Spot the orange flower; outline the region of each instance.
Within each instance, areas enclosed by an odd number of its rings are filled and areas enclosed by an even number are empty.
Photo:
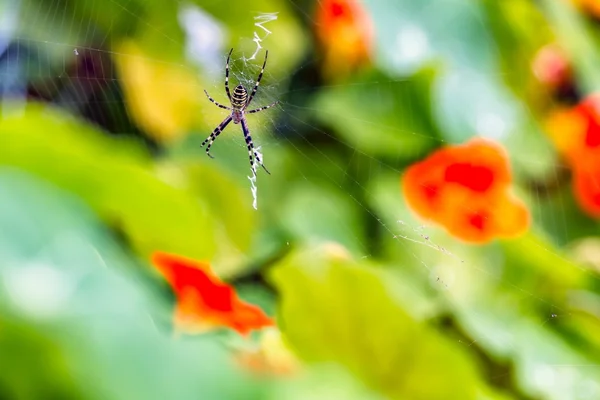
[[[315,19],[315,28],[317,39],[324,54],[324,72],[327,77],[343,76],[353,72],[356,68],[367,64],[371,57],[374,36],[372,22],[366,11],[359,0],[323,0],[318,2]]]
[[[591,216],[596,218],[600,217],[600,162],[596,170],[582,171],[575,172],[574,181],[574,188],[577,199],[582,209]]]
[[[529,214],[523,203],[510,193],[511,176],[507,158],[503,148],[491,141],[482,139],[474,139],[463,145],[449,146],[437,151],[421,162],[415,164],[408,168],[403,179],[403,192],[409,207],[421,217],[435,222],[443,226],[453,235],[463,240],[476,243],[484,243],[499,237],[511,237],[521,234],[529,226]]]
[[[571,0],[575,5],[579,7],[584,11],[589,13],[593,16],[597,18],[600,18],[600,2],[597,0]]]
[[[548,120],[548,133],[559,151],[569,165],[574,175],[574,188],[576,197],[581,207],[590,215],[594,217],[600,217],[600,93],[588,97],[572,109],[559,110],[553,113]]]
[[[155,252],[152,257],[152,262],[171,285],[177,298],[177,304],[174,316],[174,321],[178,330],[189,333],[201,332],[209,329],[221,327],[228,327],[243,335],[247,335],[251,330],[275,325],[273,321],[260,308],[240,300],[233,288],[219,280],[211,271],[208,263],[195,261],[184,257],[160,252]]]

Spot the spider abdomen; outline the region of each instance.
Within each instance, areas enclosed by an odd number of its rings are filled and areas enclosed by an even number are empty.
[[[246,90],[242,85],[237,85],[239,86],[236,86],[232,95],[231,102],[233,108],[239,110],[240,110],[245,107],[245,106],[247,102],[247,98],[248,94]]]
[[[227,96],[231,103],[231,107],[223,105],[217,102],[210,96],[206,90],[204,92],[210,101],[220,108],[225,109],[231,112],[213,131],[208,138],[202,142],[201,147],[208,143],[206,150],[207,155],[212,158],[210,154],[210,149],[213,143],[230,122],[237,124],[241,123],[242,129],[248,150],[250,165],[254,176],[256,176],[255,160],[269,173],[265,166],[263,165],[260,154],[255,148],[245,119],[245,113],[252,114],[268,109],[279,103],[277,101],[269,105],[249,110],[245,110],[251,103],[258,89],[266,65],[268,54],[267,50],[265,54],[265,59],[255,84],[249,97],[246,89],[241,85],[236,86],[232,94],[229,88],[229,63],[233,48],[229,53],[225,67],[225,88]]]

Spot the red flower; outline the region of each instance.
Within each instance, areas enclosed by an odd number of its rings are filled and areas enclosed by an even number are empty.
[[[344,75],[354,71],[358,67],[368,64],[371,57],[373,42],[373,29],[371,19],[359,0],[320,0],[315,15],[315,28],[317,39],[324,55],[324,73],[329,77]]]
[[[502,147],[488,140],[474,139],[464,145],[450,146],[437,151],[421,162],[415,164],[408,168],[403,179],[403,189],[406,200],[410,208],[423,218],[431,220],[443,226],[453,235],[463,240],[476,243],[484,243],[499,237],[511,237],[522,233],[529,226],[529,214],[523,203],[510,194],[511,177],[507,157]]]
[[[211,328],[228,327],[235,330],[245,336],[252,330],[274,325],[273,320],[266,315],[260,308],[240,300],[233,288],[219,280],[211,271],[208,263],[195,261],[184,257],[160,252],[155,252],[152,257],[152,262],[171,285],[178,301],[174,315],[174,321],[178,330],[191,333],[204,331]]]
[[[589,97],[573,108],[555,111],[548,120],[548,132],[558,150],[572,169],[574,176],[574,188],[576,197],[581,207],[590,215],[594,217],[600,217],[600,93]]]
[[[600,217],[600,164],[595,171],[580,171],[575,174],[574,179],[574,188],[578,202],[582,208],[584,210],[590,215],[594,217]]]

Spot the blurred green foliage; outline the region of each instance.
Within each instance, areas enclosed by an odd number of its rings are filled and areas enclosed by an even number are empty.
[[[392,398],[431,399],[449,399],[453,398],[470,399],[480,398],[482,384],[475,373],[472,361],[467,358],[463,349],[417,323],[405,310],[394,294],[394,276],[375,269],[371,266],[359,266],[347,259],[343,249],[332,245],[322,250],[312,248],[283,261],[281,266],[272,274],[282,297],[280,323],[286,333],[290,343],[303,358],[313,363],[337,361],[341,363],[375,389]],[[432,376],[437,376],[435,385],[422,385]],[[306,265],[307,258],[311,260],[310,265]]]
[[[562,163],[543,131],[543,118],[552,99],[531,74],[531,63],[540,47],[557,40],[569,54],[584,94],[597,90],[600,77],[598,58],[600,27],[597,20],[574,9],[567,0],[533,2],[528,0],[364,1],[377,30],[372,65],[344,82],[324,82],[319,69],[321,57],[312,38],[314,1],[279,0],[181,3],[164,0],[101,0],[22,1],[0,0],[0,11],[7,22],[0,35],[10,44],[0,59],[5,85],[16,82],[24,87],[18,96],[3,90],[0,131],[0,399],[254,399],[354,399],[600,399],[600,304],[598,223],[582,213],[573,200],[569,180],[557,175]],[[463,244],[436,227],[423,225],[407,208],[400,190],[403,169],[442,145],[461,142],[477,134],[500,139],[511,157],[517,194],[526,201],[534,219],[533,229],[521,238],[478,246]],[[240,295],[275,313],[280,331],[304,369],[289,377],[257,378],[235,362],[236,352],[260,346],[260,332],[246,340],[222,332],[190,337],[173,337],[171,322],[173,297],[147,260],[157,249],[209,261],[216,272],[240,289]],[[263,53],[248,61],[256,47],[255,34],[271,55],[256,103],[281,100],[281,107],[247,119],[272,175],[258,174],[258,210],[252,208],[247,151],[238,125],[231,124],[211,149],[216,159],[208,159],[198,145],[226,115],[203,97],[202,88],[224,103],[222,70],[228,48],[235,47],[232,81],[251,85]],[[167,112],[187,112],[189,104],[195,105],[169,140],[146,128],[152,115],[179,122]],[[192,37],[182,30],[182,9],[193,6],[205,13]],[[146,68],[170,79],[142,81],[143,93],[132,82]],[[194,55],[207,63],[199,66],[186,55],[186,46],[195,40],[206,46]],[[274,14],[277,18],[264,24],[271,34],[255,24]],[[122,52],[124,42],[136,44],[136,53]],[[194,88],[182,93],[169,92],[181,87]],[[132,111],[142,106],[147,114]]]
[[[188,253],[195,257],[210,258],[214,255],[215,245],[212,235],[211,222],[204,207],[198,207],[193,197],[162,182],[151,172],[150,158],[144,156],[141,149],[129,141],[106,138],[91,127],[60,114],[54,115],[51,110],[45,110],[37,105],[31,105],[18,116],[5,115],[0,131],[4,144],[1,150],[1,163],[42,175],[59,186],[67,188],[87,201],[113,227],[122,231],[142,255],[148,255],[157,248],[164,248],[170,251]],[[182,222],[175,225],[171,222],[175,219]],[[196,239],[200,234],[204,239],[200,242]],[[171,211],[167,214],[162,211],[166,208]]]
[[[190,341],[173,341],[169,333],[167,304],[157,296],[157,290],[148,290],[147,283],[134,271],[141,267],[112,239],[106,229],[83,202],[71,195],[32,178],[23,172],[5,169],[0,176],[1,225],[6,228],[1,233],[3,291],[0,297],[0,338],[2,361],[0,387],[4,398],[31,399],[43,398],[152,399],[177,398],[194,398],[201,392],[209,398],[230,397],[252,398],[261,392],[228,363],[225,349],[217,342],[205,339]]]

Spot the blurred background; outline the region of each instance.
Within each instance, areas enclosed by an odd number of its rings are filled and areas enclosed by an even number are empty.
[[[600,391],[600,115],[600,6],[596,0],[231,0],[0,0],[0,399],[372,399],[599,399]],[[421,214],[404,197],[412,191],[403,177],[412,167],[478,136],[501,147],[510,172],[506,189],[525,206],[529,221],[508,238],[496,231],[486,240],[470,240],[451,227]],[[232,286],[243,300],[260,306],[277,324],[244,338],[224,328],[197,335],[175,335],[172,322],[175,295],[149,259],[158,250],[209,262],[215,274]],[[271,176],[259,168],[254,182],[241,126],[230,124],[212,145],[210,159],[200,145],[228,114],[205,98],[204,89],[218,102],[229,105],[224,86],[226,58],[232,47],[230,84],[252,88],[268,49],[268,63],[251,109],[279,101],[276,107],[246,117],[252,137]],[[487,196],[482,202],[496,220],[504,217]]]

